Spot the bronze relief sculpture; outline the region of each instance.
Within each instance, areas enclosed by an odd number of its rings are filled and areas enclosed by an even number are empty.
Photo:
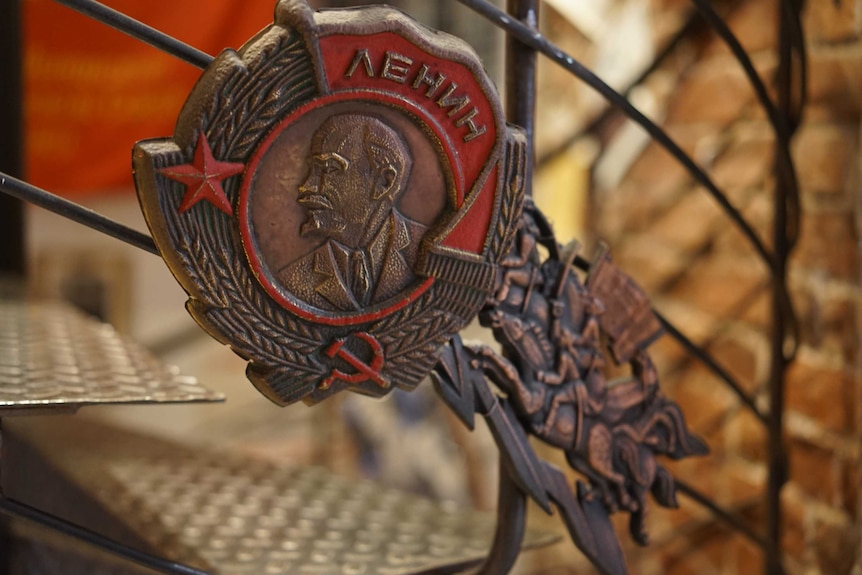
[[[516,171],[525,152],[521,132],[505,124],[494,89],[475,54],[463,41],[427,30],[397,11],[385,7],[315,13],[300,0],[279,2],[275,22],[237,52],[225,50],[204,73],[182,111],[173,138],[140,142],[134,149],[135,178],[146,219],[171,270],[190,295],[188,310],[201,326],[249,361],[247,376],[268,397],[280,405],[302,400],[311,404],[344,390],[380,397],[396,387],[409,390],[418,385],[436,364],[436,351],[475,316],[493,289],[493,277],[523,193]]]
[[[441,399],[471,428],[478,412],[489,422],[516,492],[562,514],[573,540],[605,574],[626,572],[607,514],[618,511],[630,512],[632,535],[645,543],[644,518],[649,491],[661,505],[675,505],[673,479],[654,456],[682,457],[706,452],[704,444],[689,433],[678,407],[662,395],[646,348],[662,331],[643,292],[601,252],[590,264],[580,258],[578,244],[559,245],[545,217],[525,196],[526,139],[520,129],[505,124],[498,97],[474,52],[461,40],[422,27],[394,9],[380,7],[314,12],[301,0],[280,0],[273,23],[238,51],[226,50],[206,70],[183,108],[173,138],[143,141],[133,150],[136,185],[148,224],[171,271],[189,295],[187,310],[204,329],[248,361],[247,376],[262,393],[281,406],[301,400],[311,405],[344,390],[380,397],[397,388],[411,390],[430,374]],[[561,471],[538,459],[527,438],[531,435],[563,451],[569,464],[586,478],[572,486]],[[477,316],[503,348],[461,342],[458,332]],[[630,366],[629,376],[609,382],[605,370],[610,363]],[[486,565],[483,573],[507,573],[512,561]],[[519,545],[516,536],[496,540],[495,550]],[[501,519],[517,525],[523,516]]]
[[[579,244],[559,245],[545,216],[528,200],[521,216],[512,251],[500,264],[495,294],[478,315],[482,325],[491,328],[502,349],[499,353],[487,344],[465,344],[456,336],[443,352],[432,377],[439,394],[468,427],[473,427],[475,412],[484,415],[500,448],[505,470],[518,489],[550,513],[552,505],[558,509],[575,544],[605,573],[626,573],[607,514],[622,511],[630,514],[630,534],[638,544],[648,544],[645,522],[649,493],[661,506],[676,507],[674,477],[655,459],[658,454],[675,459],[708,453],[706,445],[688,431],[681,409],[659,391],[658,375],[646,349],[663,331],[643,291],[614,264],[603,248],[590,263],[578,257]],[[537,457],[527,437],[531,435],[564,452],[568,464],[587,480],[571,489],[563,472]],[[627,375],[609,381],[603,369],[609,362],[630,367]],[[585,281],[580,278],[576,262],[587,272]],[[503,395],[497,395],[488,384],[489,380]],[[542,260],[539,247],[549,255]]]

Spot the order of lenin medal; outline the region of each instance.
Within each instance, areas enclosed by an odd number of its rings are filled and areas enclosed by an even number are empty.
[[[313,12],[303,0],[281,0],[275,10],[275,21],[238,51],[224,50],[205,71],[182,109],[173,138],[139,142],[133,152],[136,184],[146,219],[165,261],[189,295],[187,310],[204,329],[249,361],[247,375],[259,390],[276,403],[317,402],[344,389],[381,397],[396,387],[413,389],[438,361],[438,349],[476,316],[494,289],[499,263],[514,233],[524,193],[525,140],[521,132],[505,124],[496,92],[472,49],[457,38],[425,28],[394,9],[381,7]]]

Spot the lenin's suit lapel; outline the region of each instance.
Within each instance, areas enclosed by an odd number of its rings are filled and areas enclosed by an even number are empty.
[[[411,244],[411,237],[405,221],[401,218],[394,215],[391,220],[392,232],[386,251],[378,283],[375,288],[374,299],[378,301],[387,299],[395,295],[405,287],[405,278],[413,278],[413,272],[403,253]]]
[[[317,283],[315,291],[331,303],[337,309],[360,309],[360,306],[350,291],[346,288],[346,279],[341,276],[336,260],[338,256],[330,243],[328,242],[316,251],[314,256],[313,269]],[[347,254],[339,254],[344,255],[345,259]],[[347,269],[345,265],[342,269]]]

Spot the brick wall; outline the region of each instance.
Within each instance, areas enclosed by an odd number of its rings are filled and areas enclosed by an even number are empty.
[[[790,573],[837,575],[862,572],[859,548],[860,390],[862,386],[860,254],[859,124],[862,101],[862,2],[855,0],[808,0],[804,18],[810,62],[809,107],[793,148],[802,186],[802,236],[790,266],[790,285],[801,325],[802,347],[787,379],[787,436],[790,452],[791,480],[784,492],[785,524],[784,542]],[[594,235],[610,243],[617,261],[652,293],[657,307],[714,355],[767,408],[769,298],[766,268],[708,195],[664,152],[651,143],[615,189],[597,191],[593,204]],[[704,166],[765,239],[771,235],[774,138],[738,64],[719,40],[704,34],[696,44],[697,57],[681,71],[676,60],[655,75],[676,83],[666,103],[665,129]],[[708,439],[714,453],[709,457],[675,466],[680,475],[722,503],[758,521],[762,520],[766,445],[765,431],[716,377],[688,357],[669,337],[656,345],[666,390],[682,404],[694,429]],[[653,512],[654,549],[632,554],[632,572],[677,575],[692,573],[751,574],[760,572],[763,559],[752,544],[712,522],[690,502],[678,514]],[[776,67],[776,0],[743,0],[728,18],[764,78],[771,79]]]

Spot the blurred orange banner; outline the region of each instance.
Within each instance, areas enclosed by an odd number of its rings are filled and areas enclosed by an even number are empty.
[[[148,45],[49,0],[25,0],[24,5],[24,72],[26,173],[28,180],[36,185],[67,196],[131,189],[132,185],[130,149],[136,140],[170,135],[182,104],[202,71]],[[112,0],[105,4],[214,56],[226,47],[237,48],[271,21],[275,0],[181,0],[170,2],[147,0]]]

